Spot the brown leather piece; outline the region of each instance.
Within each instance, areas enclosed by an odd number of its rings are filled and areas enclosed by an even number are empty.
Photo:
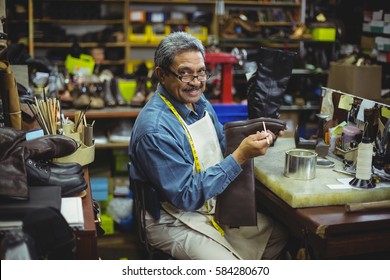
[[[19,146],[19,144],[25,141],[25,132],[23,131],[12,128],[5,127],[0,129],[0,198],[27,200],[29,197],[29,191],[27,183],[26,171],[24,162],[26,154],[24,146]]]
[[[257,212],[255,197],[255,181],[253,169],[253,158],[245,162],[242,166],[243,171],[226,189],[224,192],[217,197],[215,216],[216,221],[223,225],[227,225],[231,227],[250,226],[257,226],[256,212]],[[226,155],[230,154],[239,146],[243,139],[250,135],[263,130],[263,120],[266,128],[276,134],[280,131],[286,129],[286,123],[280,119],[262,118],[257,118],[249,120],[232,122],[225,124],[226,150]]]
[[[67,156],[73,153],[77,150],[78,146],[77,142],[73,139],[67,136],[63,135],[44,135],[44,136],[20,143],[19,146],[25,147],[25,152],[26,158],[30,158],[36,160],[50,160],[54,158],[58,158],[62,157]]]
[[[4,115],[5,126],[10,127],[17,129],[21,129],[22,125],[22,116],[21,112],[19,96],[17,88],[17,84],[13,73],[11,69],[8,61],[0,61],[0,95],[2,100]]]

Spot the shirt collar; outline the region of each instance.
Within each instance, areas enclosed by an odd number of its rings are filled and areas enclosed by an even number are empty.
[[[164,88],[161,84],[159,84],[157,90],[157,92],[161,93],[163,95],[170,101],[177,111],[181,117],[185,120],[190,114],[194,114],[198,116],[203,117],[205,113],[206,103],[206,101],[204,95],[202,94],[201,98],[194,105],[195,111],[190,110],[189,108],[182,103],[173,98]]]

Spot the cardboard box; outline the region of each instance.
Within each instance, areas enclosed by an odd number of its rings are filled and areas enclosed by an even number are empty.
[[[284,137],[294,137],[295,133],[295,128],[296,130],[297,125],[299,125],[299,113],[297,112],[280,112],[280,119],[286,121],[287,125],[287,129],[288,130],[284,131]]]
[[[327,87],[332,89],[337,90],[354,95],[360,97],[372,100],[377,100],[381,98],[381,90],[382,68],[380,65],[368,65],[362,66],[348,65],[335,62],[331,62],[328,76]]]
[[[368,50],[374,49],[376,44],[375,43],[375,37],[369,36],[361,36],[360,44],[361,48],[366,49],[370,49]]]

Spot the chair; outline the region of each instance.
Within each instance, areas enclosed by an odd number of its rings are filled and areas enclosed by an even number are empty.
[[[130,168],[131,164],[129,161],[128,165],[129,175],[130,188],[133,193],[134,211],[135,220],[137,224],[137,231],[138,237],[140,241],[144,246],[148,255],[148,259],[164,260],[173,259],[173,257],[160,250],[155,248],[149,243],[145,229],[146,223],[145,219],[146,205],[146,199],[145,188],[136,183],[136,181],[131,179],[130,172]]]

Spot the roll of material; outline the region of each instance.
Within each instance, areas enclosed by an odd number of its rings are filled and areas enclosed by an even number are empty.
[[[346,204],[345,207],[345,211],[348,212],[354,212],[367,210],[374,209],[379,209],[390,208],[390,200],[385,200],[381,201],[370,202],[360,203],[354,203]]]

